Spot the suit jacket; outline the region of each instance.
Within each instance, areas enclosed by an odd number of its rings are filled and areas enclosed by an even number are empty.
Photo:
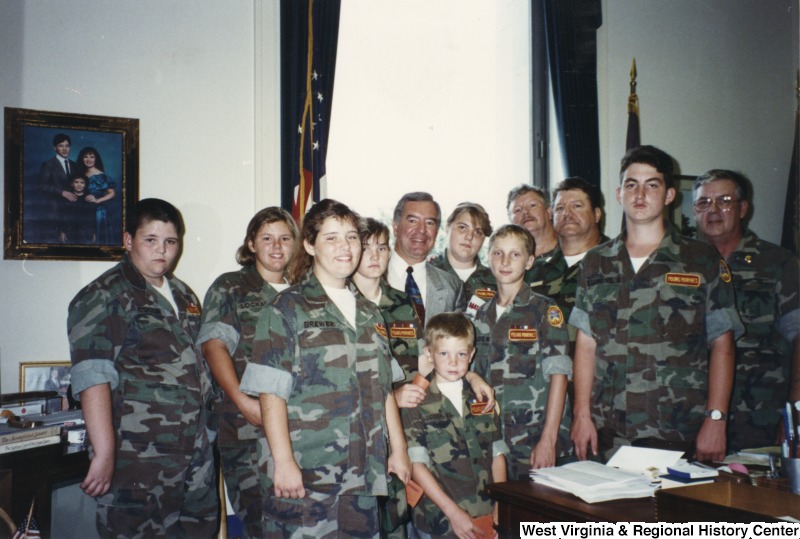
[[[70,190],[70,178],[68,178],[63,166],[57,157],[53,157],[43,162],[41,166],[38,181],[38,189],[43,192],[56,196],[60,195],[63,190]],[[73,176],[77,172],[77,165],[75,161],[69,160],[70,171]]]
[[[429,261],[426,265],[427,276],[426,281],[425,315],[426,321],[435,315],[443,312],[456,311],[463,312],[466,307],[466,300],[463,283],[457,276],[434,266]]]

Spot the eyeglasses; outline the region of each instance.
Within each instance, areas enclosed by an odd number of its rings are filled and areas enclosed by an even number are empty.
[[[698,198],[693,204],[696,211],[702,213],[709,211],[714,204],[719,211],[730,211],[733,206],[733,204],[741,200],[737,199],[730,195],[722,195],[714,199],[707,197]]]

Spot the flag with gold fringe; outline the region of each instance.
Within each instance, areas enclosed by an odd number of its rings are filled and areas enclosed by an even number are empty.
[[[333,93],[340,9],[340,0],[281,0],[281,39],[282,143],[282,207],[290,211],[295,219],[300,221],[310,206],[325,196],[326,162]]]

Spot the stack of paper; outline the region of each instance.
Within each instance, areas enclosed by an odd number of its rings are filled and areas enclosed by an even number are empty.
[[[592,461],[580,461],[557,467],[540,469],[531,471],[531,478],[536,482],[561,490],[569,492],[589,503],[593,503],[618,499],[648,497],[653,495],[659,483],[653,483],[650,477],[640,473],[617,469]]]

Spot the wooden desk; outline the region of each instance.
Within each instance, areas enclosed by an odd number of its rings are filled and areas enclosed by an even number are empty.
[[[545,522],[558,521],[581,522],[655,522],[655,506],[653,497],[619,500],[589,504],[568,493],[530,481],[523,480],[489,485],[488,490],[492,498],[499,503],[499,522],[501,534],[518,535],[520,522]]]
[[[89,464],[88,451],[83,447],[63,443],[9,453],[0,455],[0,469],[12,471],[11,479],[12,483],[11,491],[12,495],[9,514],[17,524],[27,515],[32,498],[36,497],[35,515],[42,537],[51,537],[51,495],[53,486],[63,482],[83,479],[88,469]]]

